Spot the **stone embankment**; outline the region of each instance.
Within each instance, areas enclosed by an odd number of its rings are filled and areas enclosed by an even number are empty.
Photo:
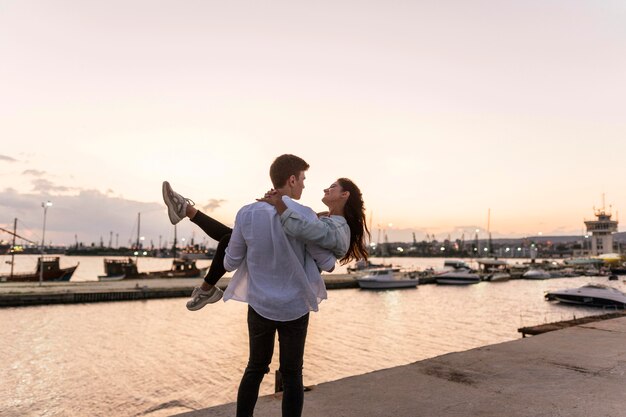
[[[487,417],[587,417],[591,416],[626,417],[625,383],[626,378],[626,317],[622,317],[580,325],[513,341],[445,355],[410,364],[321,384],[306,392],[303,417],[431,417],[435,416],[458,417],[476,416]],[[255,417],[273,417],[281,415],[280,394],[260,397],[255,412]],[[235,403],[184,413],[179,417],[218,417],[235,415]]]

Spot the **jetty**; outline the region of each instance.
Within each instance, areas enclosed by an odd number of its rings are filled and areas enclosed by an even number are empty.
[[[458,417],[476,416],[487,417],[582,417],[595,416],[618,417],[626,416],[626,400],[624,396],[624,382],[626,378],[626,317],[622,317],[588,323],[517,340],[444,355],[402,366],[377,371],[317,385],[306,391],[303,417],[430,417],[435,416]],[[281,415],[281,393],[260,397],[254,413],[258,417],[273,417]],[[178,417],[218,417],[235,415],[235,403],[182,413]]]
[[[37,283],[0,283],[0,307],[20,307],[53,304],[68,304],[156,299],[182,297],[189,297],[194,287],[200,284],[200,278],[151,278],[149,279],[125,279],[117,281],[43,282],[41,286]],[[354,274],[322,274],[327,289],[355,288],[359,286]],[[231,277],[223,277],[216,285],[225,290]]]

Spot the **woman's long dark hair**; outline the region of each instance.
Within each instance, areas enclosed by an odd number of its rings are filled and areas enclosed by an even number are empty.
[[[340,261],[342,266],[353,260],[367,260],[368,254],[366,243],[366,237],[370,239],[370,232],[367,227],[366,222],[365,209],[361,191],[355,183],[347,178],[339,178],[337,181],[344,191],[348,191],[350,194],[345,206],[344,211],[345,218],[350,229],[350,242],[348,251]]]

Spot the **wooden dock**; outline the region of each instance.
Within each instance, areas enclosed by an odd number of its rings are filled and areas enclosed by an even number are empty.
[[[522,337],[526,337],[526,335],[537,335],[574,326],[576,326],[604,320],[626,316],[626,311],[616,311],[616,312],[599,315],[580,318],[575,318],[571,320],[562,321],[538,325],[519,328],[518,332],[522,334]]]

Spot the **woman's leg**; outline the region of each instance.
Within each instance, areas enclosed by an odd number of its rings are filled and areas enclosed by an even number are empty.
[[[224,236],[224,235],[232,233],[232,229],[218,221],[189,205],[187,207],[187,215],[191,221],[197,225],[209,236],[213,239],[219,242]]]
[[[205,233],[218,242],[217,248],[211,264],[202,284],[201,288],[206,291],[213,287],[226,272],[223,262],[225,255],[225,251],[228,245],[232,231],[232,229],[228,227],[191,206],[187,206],[187,214],[191,221],[199,226]]]

